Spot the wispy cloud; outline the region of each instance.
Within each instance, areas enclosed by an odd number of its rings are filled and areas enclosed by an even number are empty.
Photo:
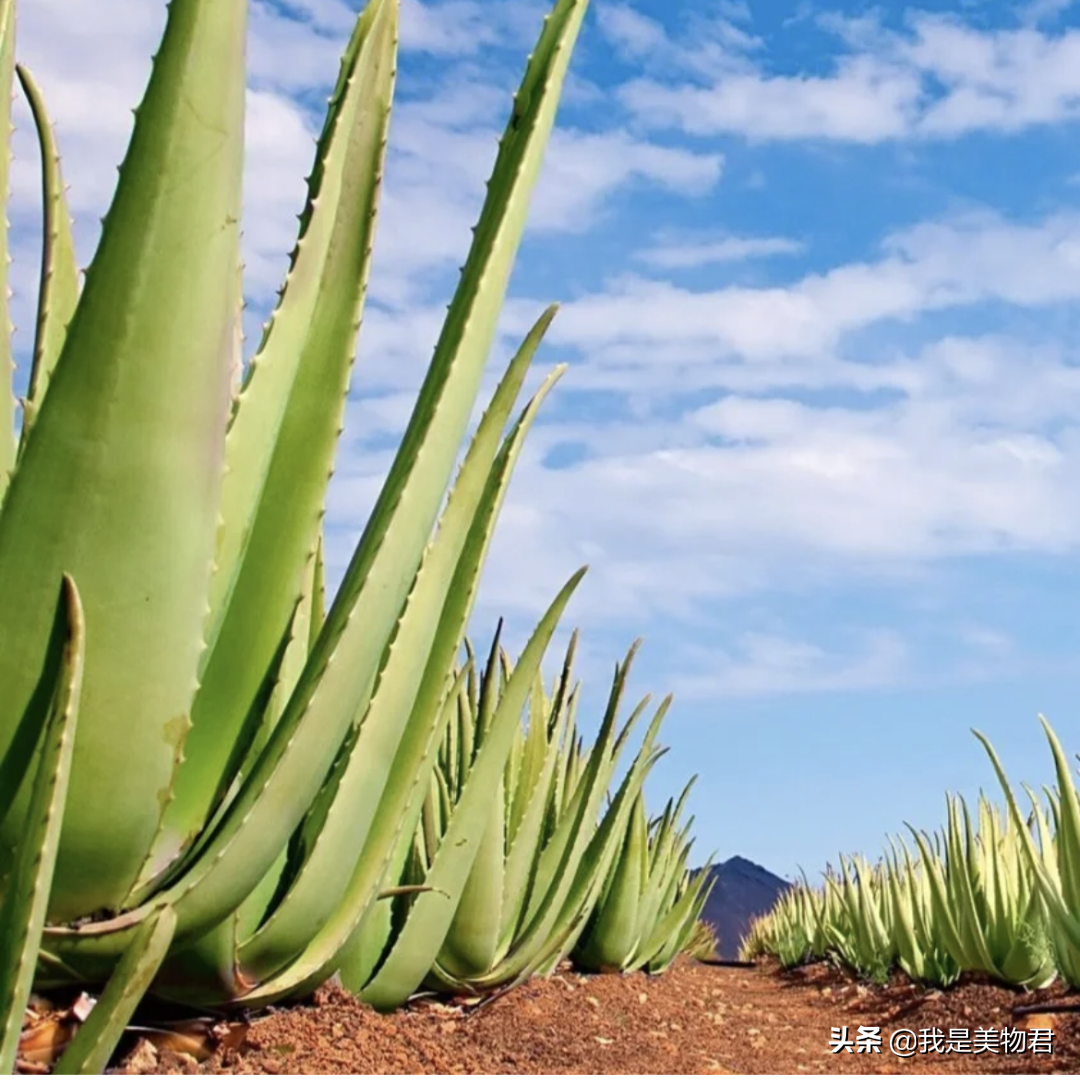
[[[658,20],[643,14],[630,4],[617,2],[599,5],[597,19],[600,30],[620,58],[629,63],[668,73],[695,73],[702,76],[747,67],[747,55],[761,48],[764,43],[746,29],[749,14],[742,5],[718,5],[711,16],[692,10],[683,13],[679,34],[673,34]]]
[[[637,253],[637,259],[658,269],[676,270],[802,253],[806,246],[800,241],[782,237],[726,236],[713,240],[697,240],[660,242]]]
[[[811,273],[790,284],[755,287],[732,285],[714,291],[675,285],[663,278],[623,275],[608,283],[607,288],[566,304],[551,332],[553,340],[588,350],[594,365],[611,366],[701,363],[718,372],[717,362],[734,357],[757,360],[821,356],[835,350],[844,336],[883,320],[909,320],[930,312],[968,307],[994,301],[1012,305],[1048,305],[1080,299],[1080,218],[1072,214],[1054,215],[1034,224],[1010,222],[990,213],[972,213],[949,220],[924,223],[886,237],[878,260],[850,263]],[[515,308],[515,331],[524,331],[528,319],[525,309]],[[639,346],[630,357],[628,346]]]
[[[731,651],[719,650],[701,665],[705,671],[676,677],[677,693],[691,699],[699,699],[880,689],[895,685],[906,673],[908,653],[905,643],[892,631],[880,630],[867,636],[853,654],[830,653],[814,643],[773,635],[750,633],[741,636]]]
[[[1018,15],[1021,22],[1027,25],[1037,25],[1044,22],[1052,22],[1058,19],[1075,6],[1076,0],[1030,0],[1026,3],[1019,6]]]
[[[638,121],[655,128],[674,127],[696,136],[738,134],[754,140],[786,140],[819,138],[868,143],[899,137],[910,131],[922,90],[920,81],[914,73],[865,56],[840,60],[835,73],[829,76],[770,76],[759,73],[735,72],[713,86],[675,85],[647,79],[634,79],[620,89],[621,100]]]
[[[1031,25],[1018,28],[977,29],[952,14],[933,14],[915,11],[904,30],[888,29],[873,17],[845,18],[834,15],[817,21],[837,34],[838,45],[829,74],[776,74],[760,62],[716,67],[695,82],[634,78],[620,89],[621,100],[639,122],[658,128],[674,127],[696,136],[738,135],[755,140],[788,140],[814,138],[868,144],[907,138],[940,139],[985,129],[1012,132],[1074,118],[1080,110],[1080,31],[1048,32]],[[659,53],[682,47],[665,34],[663,41],[652,41],[650,49]]]

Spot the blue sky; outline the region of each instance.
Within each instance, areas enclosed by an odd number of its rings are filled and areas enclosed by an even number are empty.
[[[745,855],[782,874],[819,869],[839,851],[879,852],[885,833],[941,822],[945,789],[975,794],[993,778],[969,727],[989,733],[1016,779],[1050,781],[1050,761],[1035,716],[1046,712],[1070,749],[1079,749],[1080,401],[1080,6],[1065,1],[800,4],[592,0],[506,308],[491,376],[548,301],[562,301],[535,375],[561,361],[571,364],[523,458],[490,560],[474,632],[485,643],[500,614],[517,644],[564,580],[583,562],[592,566],[569,615],[583,630],[581,666],[591,718],[599,714],[612,666],[636,636],[645,636],[632,690],[677,695],[650,792],[656,804],[695,771],[699,854]],[[520,0],[402,0],[402,57],[372,286],[329,515],[332,572],[347,560],[406,419],[467,245],[509,102],[546,6]],[[251,22],[245,245],[251,338],[284,270],[322,107],[356,8],[343,0],[253,0]],[[83,262],[89,259],[165,13],[164,0],[38,0],[21,8],[19,52],[44,88],[57,121]],[[37,162],[21,105],[12,180],[15,309],[22,354],[29,345],[36,274]]]

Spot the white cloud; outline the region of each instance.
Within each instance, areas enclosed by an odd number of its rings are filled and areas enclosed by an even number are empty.
[[[696,290],[659,279],[625,275],[610,282],[606,289],[566,303],[551,330],[551,341],[589,351],[591,363],[608,367],[668,364],[705,364],[717,371],[716,363],[732,356],[758,361],[821,356],[834,350],[845,335],[884,320],[910,320],[930,312],[997,301],[1013,305],[1046,305],[1080,299],[1080,218],[1069,214],[1056,215],[1034,224],[1015,224],[985,212],[915,226],[886,237],[878,261],[851,263],[808,275],[788,286],[749,287],[731,286],[715,290]],[[535,304],[511,306],[514,332],[523,332]]]
[[[919,79],[911,72],[861,56],[843,60],[834,76],[767,76],[760,73],[733,73],[710,87],[671,84],[645,79],[631,80],[620,89],[620,98],[640,122],[657,127],[677,127],[692,135],[739,134],[755,140],[822,138],[860,142],[876,142],[900,136],[908,130],[921,92]]]
[[[461,265],[471,238],[470,230],[480,212],[484,186],[495,159],[498,127],[442,120],[437,99],[434,119],[429,101],[401,103],[393,121],[386,185],[383,189],[371,295],[397,307],[423,300],[432,274]],[[646,184],[691,196],[705,193],[720,178],[720,156],[662,147],[614,131],[587,133],[563,129],[554,133],[533,198],[529,229],[536,231],[581,231],[592,225],[613,193],[634,184]]]
[[[659,49],[670,48],[670,40],[664,26],[657,20],[644,15],[634,8],[626,4],[611,3],[598,5],[598,22],[602,31],[612,44],[627,58],[638,59],[649,56]]]
[[[531,227],[538,229],[585,229],[594,224],[607,195],[632,181],[644,181],[678,193],[693,196],[706,194],[719,180],[722,169],[722,156],[662,146],[635,139],[618,130],[592,134],[558,129],[553,135],[537,189],[530,221]]]
[[[1031,29],[979,32],[950,17],[921,15],[914,23],[913,39],[893,44],[902,59],[946,86],[945,94],[929,103],[917,126],[921,135],[948,136],[979,129],[1017,130],[1035,124],[1048,123],[1074,116],[1080,108],[1080,32],[1072,31],[1054,37]]]
[[[1076,4],[1076,0],[1029,0],[1029,2],[1023,5],[1018,13],[1021,21],[1027,25],[1037,25],[1043,22],[1051,22],[1057,19]]]
[[[116,181],[116,168],[121,160],[131,128],[131,110],[137,102],[149,74],[151,56],[164,24],[164,6],[143,3],[138,0],[116,0],[109,4],[73,8],[62,0],[46,0],[20,6],[17,33],[17,54],[41,86],[58,135],[66,175],[71,184],[70,201],[75,214],[102,214]],[[14,149],[12,210],[16,214],[36,207],[40,196],[39,163],[28,111],[18,93],[16,118],[19,126]]]
[[[437,3],[426,3],[421,0],[401,0],[401,27],[400,46],[403,51],[423,52],[434,56],[454,58],[475,55],[489,46],[519,42],[523,34],[531,40],[538,31],[545,10],[541,4],[506,0],[445,0]],[[342,38],[349,34],[357,17],[356,5],[339,0],[287,0],[282,6],[297,18],[277,20],[282,24],[323,37]],[[291,61],[304,52],[295,36],[289,43]],[[274,17],[264,0],[259,0],[255,11]],[[323,76],[333,73],[334,69],[323,68]]]
[[[783,237],[731,235],[712,240],[696,240],[659,242],[636,253],[638,260],[659,269],[690,269],[714,264],[799,254],[805,250],[805,245],[799,241]]]
[[[498,43],[499,35],[497,24],[490,16],[486,17],[481,5],[470,0],[450,0],[436,6],[423,4],[418,0],[402,0],[402,47],[445,56],[473,55],[484,47]],[[493,10],[500,10],[506,5],[492,4]]]
[[[957,627],[957,636],[967,645],[976,651],[997,658],[1009,652],[1015,646],[1011,636],[992,627],[974,623],[965,623]]]
[[[291,93],[319,88],[329,93],[338,70],[340,58],[356,17],[344,3],[316,1],[289,5],[301,18],[286,18],[273,6],[262,0],[256,0],[249,8],[248,80],[260,87]],[[281,62],[286,54],[289,62]]]
[[[315,149],[315,132],[302,111],[287,97],[264,91],[249,91],[247,95],[244,226],[245,288],[249,297],[266,304],[281,283],[296,236],[296,216],[303,205],[305,194],[304,178],[310,171]]]
[[[831,13],[817,21],[837,33],[848,50],[835,57],[834,70],[828,75],[771,75],[762,63],[725,70],[714,65],[694,82],[635,78],[620,88],[621,99],[639,121],[655,127],[676,127],[695,136],[737,134],[753,140],[827,139],[868,144],[903,138],[948,138],[976,130],[1014,131],[1067,119],[1080,114],[1080,31],[1052,34],[1033,27],[979,29],[954,16],[914,11],[904,32],[886,30],[871,16],[847,18]],[[680,46],[664,31],[662,41],[652,41],[649,49],[661,55]]]
[[[425,299],[428,279],[463,261],[519,69],[495,73],[449,66],[423,99],[400,95],[392,123],[390,156],[381,208],[372,297],[398,307]],[[340,0],[298,0],[285,6],[290,17],[263,1],[252,4],[249,47],[251,86],[248,99],[244,242],[248,298],[265,310],[287,265],[321,116],[304,111],[293,94],[330,85],[356,13]],[[20,51],[42,82],[61,141],[82,262],[89,260],[131,128],[131,113],[148,78],[151,56],[164,24],[165,6],[125,0],[56,15],[52,7],[60,0],[44,0],[22,16]],[[584,230],[612,192],[630,183],[654,184],[680,193],[702,194],[717,182],[722,168],[721,155],[659,145],[615,131],[556,131],[537,192],[531,223],[537,229]],[[531,41],[543,18],[543,5],[455,0],[434,5],[408,0],[402,6],[402,49],[454,58],[525,36]],[[15,227],[36,229],[40,195],[38,163],[27,112],[21,105],[12,181]]]
[[[657,281],[630,279],[566,305],[551,330],[552,344],[581,351],[558,394],[605,390],[626,404],[610,421],[550,419],[535,432],[492,556],[501,604],[535,613],[568,567],[590,560],[589,617],[610,623],[643,621],[661,614],[692,622],[732,598],[779,592],[812,578],[824,588],[853,588],[860,579],[890,580],[941,560],[1013,551],[1061,553],[1080,544],[1080,510],[1069,492],[1080,457],[1080,359],[1045,313],[1025,322],[1026,334],[934,334],[921,346],[903,348],[877,327],[900,317],[915,325],[927,313],[957,313],[970,304],[1003,303],[1034,313],[1080,300],[1075,243],[1079,222],[1066,215],[1022,225],[984,214],[918,226],[887,237],[880,262],[840,266],[780,288],[730,288],[694,293]],[[673,395],[712,388],[725,395],[690,412],[670,412]],[[580,460],[564,468],[544,468],[543,458],[558,447],[574,447]],[[509,313],[516,334],[535,307],[517,302]],[[799,400],[806,391],[844,392],[847,401]],[[512,568],[530,565],[527,584]],[[828,672],[838,665],[823,660],[816,670]]]
[[[695,11],[680,13],[681,33],[677,36],[670,35],[661,22],[643,14],[630,4],[614,2],[597,5],[597,22],[600,30],[618,56],[630,63],[685,77],[689,72],[705,76],[747,68],[747,55],[762,48],[762,41],[737,24],[748,22],[748,11],[743,4],[718,5],[708,14]]]
[[[907,673],[909,654],[904,641],[890,630],[871,632],[855,653],[832,653],[813,643],[774,635],[751,633],[742,635],[731,653],[720,649],[706,656],[696,656],[700,673],[675,675],[675,691],[680,698],[702,698],[735,697],[814,692],[878,689],[894,685]]]

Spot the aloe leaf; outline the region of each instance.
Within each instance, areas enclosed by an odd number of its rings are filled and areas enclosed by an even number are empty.
[[[166,905],[144,921],[126,949],[100,997],[57,1063],[54,1072],[61,1075],[86,1074],[104,1075],[108,1063],[133,1014],[153,981],[171,945],[176,924],[175,912]]]
[[[235,302],[233,313],[231,347],[229,365],[229,383],[230,417],[234,412],[241,388],[244,374],[244,346],[245,342],[244,319],[246,303],[243,293],[243,285],[244,263],[238,262],[235,269]]]
[[[894,937],[901,965],[910,977],[917,979],[921,978],[924,970],[922,951],[913,921],[911,893],[903,887],[894,849],[894,862],[890,864],[890,870],[887,881],[889,901],[893,910]]]
[[[1071,949],[1080,951],[1080,920],[1063,897],[1064,873],[1057,879],[1049,871],[1027,828],[1001,762],[988,739],[981,732],[973,731],[987,752],[1006,798],[1010,814],[1027,860],[1049,912],[1055,935],[1068,942]],[[1080,814],[1076,813],[1075,791],[1073,787],[1066,756],[1048,723],[1041,719],[1055,759],[1055,764],[1058,771],[1061,805],[1051,804],[1055,814],[1058,833],[1056,839],[1059,875],[1062,869],[1062,850],[1068,848],[1066,840],[1069,819],[1076,818],[1073,825],[1080,840]],[[1069,799],[1067,793],[1071,788],[1075,799]]]
[[[508,812],[506,841],[508,869],[511,855],[523,827],[527,829],[525,847],[539,839],[530,835],[534,822],[527,822],[532,810],[537,834],[540,826],[543,806],[550,794],[550,782],[557,764],[566,727],[567,712],[566,707],[572,666],[577,644],[577,630],[572,635],[551,702],[544,699],[542,682],[538,680],[539,699],[531,713],[528,731],[522,741],[520,761],[511,777],[508,769],[508,784],[512,784]]]
[[[488,814],[469,874],[462,889],[460,899],[438,954],[438,961],[451,970],[465,974],[485,973],[494,962],[499,942],[503,897],[505,862],[505,798],[501,780],[496,784],[497,794],[493,810],[488,802]]]
[[[910,831],[918,851],[929,898],[929,914],[934,926],[936,934],[944,949],[961,964],[965,953],[960,933],[949,906],[947,891],[939,862],[929,847],[926,837],[905,822],[905,827]]]
[[[684,865],[675,858],[672,849],[657,866],[657,872],[651,873],[642,892],[638,913],[638,922],[641,932],[636,949],[628,965],[629,969],[638,969],[653,955],[648,947],[648,937],[675,900],[677,893],[678,880],[684,871]]]
[[[1061,886],[1061,893],[1067,907],[1074,912],[1080,912],[1080,798],[1075,785],[1067,756],[1058,738],[1045,718],[1039,717],[1054,758],[1058,785],[1058,870]]]
[[[601,972],[620,971],[631,956],[638,942],[638,919],[642,888],[642,865],[646,855],[646,821],[642,797],[639,793],[630,813],[620,852],[616,861],[607,891],[575,956],[579,963],[587,969]]]
[[[308,649],[309,653],[314,647],[326,618],[326,585],[325,562],[325,538],[320,531],[320,538],[316,550],[313,576],[312,599],[312,607],[310,621],[310,636]]]
[[[243,718],[267,672],[306,581],[310,555],[317,542],[325,492],[342,420],[368,277],[396,69],[397,7],[395,0],[370,0],[349,42],[316,154],[298,241],[279,304],[251,366],[228,433],[222,503],[225,508],[210,591],[209,641],[182,768],[164,820],[156,864],[179,854],[189,837],[199,828],[228,784],[230,763]]]
[[[277,666],[274,685],[260,731],[248,751],[249,764],[240,770],[241,779],[246,774],[269,738],[269,734],[279,721],[302,674],[309,654],[312,625],[315,615],[317,580],[317,556],[313,556],[309,563],[308,581],[294,608],[288,630],[288,642]]]
[[[617,666],[606,710],[593,750],[587,757],[581,777],[570,795],[564,812],[537,862],[532,892],[522,918],[522,933],[537,933],[550,919],[561,903],[557,898],[565,893],[595,829],[604,795],[611,780],[619,754],[648,703],[647,697],[634,710],[619,734],[615,736],[615,726],[624,689],[639,643],[635,641],[622,664]]]
[[[245,734],[238,747],[230,770],[234,795],[257,763],[271,736],[305,667],[308,654],[314,598],[314,575],[309,573],[309,583],[296,606],[286,635],[279,645],[273,668],[252,704],[244,724]],[[203,830],[200,843],[193,845],[184,858],[168,868],[164,877],[156,880],[156,889],[167,888],[182,878],[186,863],[192,862],[202,854],[211,842],[227,810],[227,806],[222,804]],[[279,876],[281,860],[280,856],[265,876],[276,880]],[[242,909],[252,900],[257,907],[261,900],[254,893],[262,895],[260,886],[242,902]],[[146,892],[151,895],[154,890],[145,885]]]
[[[536,972],[550,973],[561,960],[572,953],[591,916],[625,835],[628,814],[651,769],[665,751],[654,749],[655,738],[672,699],[666,697],[656,712],[637,756],[624,778],[586,849],[568,886],[560,895],[560,902],[543,930],[538,927],[520,940],[517,957],[492,970],[487,981],[494,984],[505,983],[516,969],[515,986]]]
[[[79,739],[71,776],[71,798],[81,809],[64,823],[49,916],[59,921],[122,905],[156,832],[186,731],[195,684],[216,524],[229,396],[229,368],[236,297],[244,111],[243,58],[247,5],[240,0],[174,0],[101,238],[42,403],[0,512],[0,686],[0,755],[9,744],[30,695],[48,637],[52,596],[62,571],[76,577],[89,626]],[[0,848],[15,846],[25,825],[25,800],[3,825]],[[125,783],[103,784],[100,778],[117,774]]]
[[[544,815],[550,795],[569,716],[569,710],[564,707],[561,698],[557,698],[555,707],[557,719],[556,726],[550,735],[549,750],[541,773],[531,792],[526,792],[529,798],[512,839],[508,839],[502,904],[503,918],[501,952],[505,952],[511,941],[523,908],[532,888],[532,879],[540,853]],[[568,656],[567,668],[572,659],[572,651]]]
[[[651,848],[647,879],[638,915],[641,937],[631,965],[636,969],[650,961],[663,945],[663,939],[651,942],[650,937],[676,902],[679,894],[679,883],[683,879],[691,845],[686,839],[693,821],[692,817],[677,835],[674,828],[680,816],[686,800],[696,780],[695,775],[685,787],[677,803],[669,801],[650,841]],[[706,879],[699,875],[701,885]]]
[[[190,987],[212,987],[217,994],[228,996],[235,985],[235,972],[238,944],[253,935],[263,923],[290,878],[293,866],[293,848],[292,844],[282,850],[263,878],[239,905],[233,916],[212,929],[208,934],[169,958],[157,980],[162,995],[182,1000],[190,996]],[[237,784],[245,777],[265,745],[303,668],[308,648],[312,601],[312,583],[306,588],[293,616],[287,639],[280,649],[273,688],[259,699],[265,698],[265,708],[254,710],[252,720],[257,722],[257,728],[244,760],[236,770]],[[206,829],[211,837],[217,821],[213,820]]]
[[[660,932],[666,937],[664,943],[648,964],[649,973],[655,975],[666,971],[680,951],[684,948],[689,935],[701,912],[708,894],[708,890],[703,890],[691,884],[661,922]]]
[[[394,802],[415,785],[422,769],[430,768],[433,749],[431,732],[442,712],[441,695],[446,691],[446,678],[464,633],[487,543],[521,445],[539,409],[563,370],[558,368],[529,403],[501,450],[501,435],[536,350],[555,313],[550,307],[537,322],[516,354],[481,421],[453,489],[436,537],[428,550],[386,656],[377,687],[333,799],[333,814],[313,839],[313,849],[289,894],[253,940],[241,949],[241,961],[250,979],[263,980],[303,949],[313,925],[320,925],[338,904],[387,798]],[[419,658],[427,665],[423,680],[416,679]],[[390,854],[379,847],[382,862]]]
[[[597,828],[578,834],[579,839],[564,856],[563,865],[537,913],[522,930],[511,953],[482,980],[473,980],[478,988],[519,983],[547,964],[555,964],[573,948],[586,923],[606,878],[626,827],[626,816],[645,779],[661,752],[652,747],[670,703],[670,696],[662,702],[654,715],[638,753]],[[641,710],[640,706],[627,722],[627,729],[633,724]],[[607,791],[606,778],[600,791]]]
[[[61,351],[66,333],[78,301],[80,284],[71,221],[61,172],[59,151],[41,92],[28,70],[19,65],[16,70],[33,115],[42,157],[44,228],[36,331],[27,398],[23,402],[21,441],[24,445],[48,387],[48,383]]]
[[[337,957],[338,975],[343,986],[358,995],[382,959],[393,932],[392,905],[374,904],[369,906]],[[421,868],[417,867],[417,852],[422,844],[410,816],[402,820],[394,852],[387,868],[386,881],[423,881],[429,861]],[[468,674],[467,669],[458,671],[442,706],[442,715],[436,730],[450,731],[454,725],[452,715],[458,711]],[[435,823],[435,794],[444,776],[437,768],[431,775],[421,812],[425,820],[424,831],[443,832]]]
[[[0,1075],[12,1073],[14,1068],[24,1011],[31,989],[44,924],[67,797],[79,707],[84,659],[84,622],[78,591],[72,579],[65,576],[39,692],[33,696],[29,708],[33,726],[42,733],[41,749],[35,760],[30,806],[17,856],[0,895]]]
[[[949,878],[954,900],[960,901],[955,906],[965,951],[969,959],[969,967],[997,976],[1001,974],[988,949],[983,924],[976,906],[976,900],[973,888],[971,867],[967,857],[973,856],[974,841],[968,832],[966,839],[961,832],[955,806],[950,806],[949,859]]]
[[[11,473],[16,461],[14,374],[11,340],[12,330],[9,293],[9,226],[6,212],[0,214],[0,508],[2,508]],[[15,46],[15,0],[0,0],[0,136],[2,143],[0,150],[0,197],[6,205],[9,191],[11,110]]]
[[[195,1007],[225,1004],[237,992],[236,961],[239,932],[242,924],[250,925],[257,917],[260,899],[265,904],[269,902],[278,883],[273,878],[275,870],[281,877],[287,873],[288,853],[284,851],[264,878],[237,911],[191,943],[175,940],[154,981],[154,997]]]
[[[265,874],[312,802],[348,731],[366,709],[379,664],[415,574],[470,414],[524,221],[528,201],[554,117],[571,47],[585,9],[584,0],[559,0],[527,69],[518,109],[504,137],[470,255],[404,441],[299,684],[260,761],[232,802],[211,844],[172,891],[119,916],[83,927],[77,936],[55,931],[48,948],[68,965],[108,966],[138,921],[163,900],[177,900],[180,940],[193,940],[218,922],[248,894]],[[352,617],[363,594],[364,618]],[[362,912],[349,910],[353,925]]]
[[[417,898],[389,956],[363,992],[363,998],[378,1009],[395,1008],[417,989],[434,962],[454,915],[481,840],[493,790],[502,771],[533,680],[561,615],[585,571],[578,571],[563,588],[532,635],[511,678],[502,694],[425,882],[436,891]]]

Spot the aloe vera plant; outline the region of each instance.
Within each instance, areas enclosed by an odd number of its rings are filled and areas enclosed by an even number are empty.
[[[1041,901],[1021,852],[1021,842],[1015,829],[1003,828],[999,816],[985,800],[980,800],[980,828],[976,836],[967,806],[961,798],[950,800],[943,857],[931,851],[925,837],[914,834],[922,855],[930,891],[934,925],[948,952],[963,971],[984,973],[1008,984],[1037,988],[1050,984],[1056,975],[1045,928]]]
[[[322,517],[363,309],[396,71],[398,0],[370,0],[354,25],[318,144],[298,236],[279,303],[241,380],[240,190],[243,160],[245,0],[174,0],[97,249],[80,292],[56,146],[36,83],[21,71],[41,142],[46,211],[37,333],[18,439],[10,387],[0,387],[0,897],[20,945],[18,976],[5,991],[6,1033],[25,982],[27,943],[40,934],[39,986],[105,981],[123,964],[161,994],[202,1003],[275,1001],[322,981],[383,888],[401,832],[429,783],[440,729],[453,696],[453,670],[498,512],[524,438],[558,370],[510,423],[530,362],[555,311],[545,311],[508,367],[445,497],[476,398],[586,0],[559,0],[544,23],[500,146],[474,240],[400,449],[329,610],[324,610]],[[69,763],[41,735],[57,589],[66,573],[85,613],[77,732]],[[513,693],[528,685],[581,573],[558,594],[529,641]],[[0,78],[12,79],[14,0],[0,0]],[[78,810],[40,826],[43,784]],[[112,1028],[103,1014],[82,1063],[98,1063]],[[41,836],[50,854],[31,882],[20,868],[38,855],[26,847]],[[128,1009],[132,997],[117,990],[116,1009]]]
[[[1028,788],[1033,811],[1025,819],[989,740],[976,732],[988,752],[1006,796],[1008,811],[1004,814],[982,794],[975,815],[961,797],[948,799],[946,826],[934,835],[909,829],[913,842],[890,841],[890,851],[878,865],[859,859],[842,858],[840,873],[829,871],[820,890],[804,881],[782,896],[772,911],[752,925],[742,946],[742,956],[774,955],[787,966],[831,957],[860,974],[881,980],[896,966],[924,985],[949,986],[965,973],[980,974],[1005,984],[1025,988],[1044,988],[1060,975],[1070,986],[1080,985],[1076,876],[1080,803],[1063,749],[1049,725],[1044,723],[1057,766],[1058,789],[1047,789],[1047,806]]]
[[[496,636],[486,666],[479,673],[471,650],[455,681],[457,691],[431,783],[411,834],[402,834],[395,860],[395,880],[429,888],[425,894],[400,897],[395,916],[386,908],[371,909],[341,957],[343,984],[380,1009],[395,1008],[423,983],[435,989],[477,993],[512,985],[533,974],[548,972],[571,951],[601,892],[607,867],[613,863],[644,779],[659,753],[654,745],[668,702],[659,707],[618,790],[606,810],[601,806],[619,759],[650,699],[643,699],[617,733],[619,707],[637,644],[617,667],[606,712],[594,745],[586,750],[576,728],[577,687],[571,679],[577,636],[572,636],[564,664],[549,697],[539,671],[512,664]],[[530,689],[527,698],[513,695],[518,685]],[[476,841],[460,850],[469,836]]]
[[[936,931],[933,894],[928,875],[918,869],[906,844],[902,840],[891,843],[891,853],[885,857],[888,864],[887,881],[892,917],[892,929],[897,965],[918,983],[944,987],[953,984],[959,977],[963,969],[959,960],[954,957]],[[902,851],[903,865],[899,862]]]
[[[670,800],[662,814],[651,822],[647,820],[643,795],[639,793],[627,822],[617,857],[613,862],[599,900],[571,956],[578,968],[589,971],[632,971],[644,968],[654,974],[664,971],[679,953],[686,950],[695,934],[699,918],[712,886],[706,870],[713,858],[705,860],[705,867],[692,875],[686,866],[692,844],[688,838],[693,818],[680,826],[680,815],[696,778],[690,780],[677,802]]]
[[[775,956],[785,968],[795,967],[822,953],[811,946],[810,935],[819,925],[817,911],[820,895],[804,880],[784,891],[770,911],[752,918],[739,947],[739,960],[752,961],[765,956]]]
[[[713,924],[699,918],[695,923],[684,948],[685,954],[692,959],[702,961],[717,960],[720,948],[719,934]]]
[[[989,740],[982,733],[974,732],[988,753],[1006,798],[1009,816],[1018,840],[1021,855],[1045,914],[1045,923],[1055,964],[1066,982],[1073,988],[1080,988],[1080,800],[1067,756],[1051,725],[1040,717],[1053,756],[1057,780],[1056,790],[1047,789],[1049,815],[1030,788],[1026,790],[1032,805],[1031,829],[1023,816],[1002,764]]]

